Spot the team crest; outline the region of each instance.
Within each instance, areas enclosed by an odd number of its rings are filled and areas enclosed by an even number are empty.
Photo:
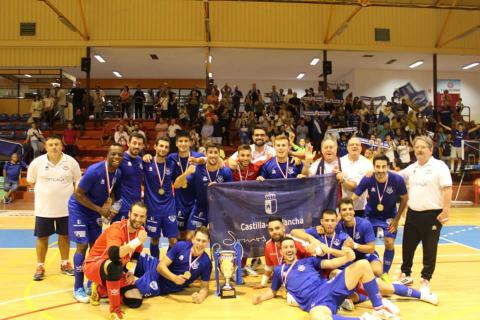
[[[97,225],[101,227],[102,225],[102,218],[97,218],[96,221]]]
[[[374,187],[372,187],[371,190],[371,192],[376,192],[376,188]]]
[[[288,174],[294,174],[294,168],[293,167],[289,167],[287,173]]]
[[[132,164],[129,160],[128,162],[128,166],[130,166],[131,168]]]
[[[276,170],[274,169],[273,168],[271,173],[273,174],[276,174]]]
[[[194,263],[193,261],[191,268],[192,266],[192,269],[196,270],[197,268],[198,270],[199,264],[196,260]]]
[[[171,172],[169,168],[166,168],[165,171],[166,176],[167,175],[171,175]]]
[[[183,255],[180,255],[178,259],[181,261],[183,261],[184,257]]]
[[[220,183],[224,182],[224,177],[221,175],[217,177],[217,182]]]
[[[153,170],[153,169],[150,165],[149,170],[151,173]]]
[[[388,186],[386,190],[387,195],[388,194],[392,194],[394,191],[392,186]]]
[[[340,244],[340,239],[335,239],[333,244],[336,246],[339,246]]]
[[[299,265],[297,269],[297,270],[301,272],[305,271],[306,267],[303,265]]]
[[[105,184],[105,180],[103,179],[102,178],[100,184],[103,185]]]
[[[354,238],[355,240],[359,240],[360,238],[360,233],[359,232],[355,232]]]
[[[168,218],[171,222],[175,222],[176,218],[176,216],[175,215],[172,215],[168,216]]]
[[[149,285],[152,290],[158,290],[158,285],[157,281],[151,281]]]
[[[203,182],[207,182],[208,180],[208,179],[205,175],[202,179]]]
[[[265,213],[269,215],[274,214],[277,212],[277,203],[276,194],[272,193],[269,193],[265,195]]]

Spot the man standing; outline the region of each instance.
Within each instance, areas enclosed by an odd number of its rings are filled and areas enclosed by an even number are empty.
[[[480,124],[468,130],[465,127],[463,123],[459,122],[457,125],[457,129],[452,129],[452,128],[441,123],[438,124],[447,130],[450,131],[453,137],[453,141],[450,156],[450,172],[452,173],[456,172],[460,172],[461,167],[463,158],[463,141],[468,134],[480,129]],[[455,172],[455,161],[458,160],[458,164]]]
[[[379,228],[383,229],[385,248],[383,259],[383,275],[387,276],[394,258],[396,231],[399,220],[406,208],[408,198],[406,186],[402,178],[397,174],[388,171],[389,165],[389,159],[384,155],[374,156],[373,162],[375,175],[371,177],[363,177],[355,191],[353,198],[354,200],[367,191],[368,195],[368,199],[365,211],[366,216],[375,230]],[[397,215],[397,208],[396,204],[400,200],[400,204]]]
[[[287,137],[283,135],[278,135],[275,139],[274,145],[276,156],[264,164],[260,172],[260,176],[256,180],[262,181],[265,179],[286,179],[297,178],[297,176],[301,174],[303,166],[288,155],[290,148],[289,141]]]
[[[246,145],[240,145],[237,150],[238,155],[236,159],[231,158],[226,161],[228,165],[232,171],[232,175],[233,181],[239,181],[256,180],[259,175],[261,169],[264,161],[259,161],[255,163],[252,163],[252,154],[250,146]]]
[[[448,168],[444,162],[433,157],[433,142],[428,136],[417,136],[413,142],[414,150],[417,161],[398,173],[409,183],[408,198],[408,208],[404,231],[402,246],[402,254],[403,260],[401,268],[402,272],[400,283],[408,285],[413,283],[411,276],[411,270],[415,251],[419,243],[422,242],[423,256],[423,268],[421,274],[421,286],[425,291],[429,291],[429,283],[435,269],[438,243],[442,226],[448,222],[452,193],[452,180]]]
[[[123,153],[123,147],[118,144],[113,144],[109,149],[106,161],[101,161],[90,166],[86,171],[75,191],[68,202],[69,220],[69,234],[70,240],[76,243],[76,251],[73,259],[75,271],[75,279],[73,296],[76,300],[83,303],[89,303],[89,298],[84,288],[84,280],[83,265],[88,246],[92,247],[96,240],[100,235],[102,231],[102,217],[110,220],[116,213],[112,206],[115,200],[119,198],[119,186],[121,173],[118,169],[122,161]]]
[[[143,168],[142,159],[138,154],[143,150],[145,143],[145,137],[137,132],[130,135],[128,143],[128,150],[124,154],[120,167],[122,174],[121,197],[121,207],[118,213],[113,217],[112,221],[119,221],[127,217],[132,204],[141,200],[141,188],[143,176]]]
[[[50,235],[58,233],[58,244],[61,256],[61,271],[66,274],[73,276],[74,271],[69,261],[68,262],[70,245],[68,237],[68,210],[67,206],[68,200],[74,189],[74,184],[80,180],[81,176],[79,164],[71,157],[62,153],[62,144],[61,140],[58,136],[52,135],[47,138],[45,145],[47,153],[34,159],[30,165],[27,172],[27,182],[32,185],[35,184],[35,227],[37,262],[37,268],[33,278],[36,282],[44,279],[45,273],[44,263],[48,248],[48,240]]]
[[[258,161],[262,161],[264,162],[270,158],[276,156],[275,150],[270,146],[266,144],[267,140],[267,135],[265,129],[261,127],[254,127],[252,138],[254,143],[250,145],[252,158],[252,163],[256,163]],[[229,159],[237,159],[238,155],[238,152],[235,152]]]
[[[157,259],[159,258],[159,239],[161,235],[168,238],[170,248],[177,242],[178,230],[175,202],[172,187],[172,178],[175,168],[175,163],[171,158],[167,160],[170,144],[168,138],[158,138],[154,146],[156,153],[155,158],[148,163],[144,162],[145,188],[145,201],[148,211],[148,216],[146,224],[147,232],[150,238],[150,254]]]
[[[356,137],[351,137],[347,145],[348,154],[344,156],[340,159],[341,163],[342,173],[339,177],[342,183],[342,193],[343,197],[351,198],[355,189],[362,178],[367,172],[373,172],[373,166],[370,161],[360,154],[362,150],[360,139]],[[366,202],[366,192],[354,200],[355,215],[358,217],[364,217],[365,211],[364,213]]]
[[[141,90],[141,86],[137,84],[137,88],[135,92],[133,97],[135,108],[135,119],[141,119],[143,114],[143,108],[145,101],[145,95],[143,91]]]

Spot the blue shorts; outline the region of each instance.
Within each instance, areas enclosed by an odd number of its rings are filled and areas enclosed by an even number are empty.
[[[374,253],[368,254],[365,255],[365,259],[370,263],[374,261],[380,261],[381,263],[381,260],[377,251],[374,251]]]
[[[207,226],[208,224],[208,212],[206,209],[195,206],[194,206],[188,220],[187,225],[187,230],[194,230],[199,227],[202,226]]]
[[[369,220],[372,225],[374,233],[377,237],[377,230],[378,228],[382,228],[384,233],[384,237],[388,238],[392,238],[395,239],[397,234],[395,231],[395,233],[391,233],[388,231],[388,227],[392,219],[377,219],[369,217],[367,219]]]
[[[19,185],[18,181],[13,181],[6,179],[4,183],[4,191],[6,192],[10,191],[14,192],[17,191]]]
[[[190,214],[193,208],[192,207],[188,208],[180,207],[177,206],[176,210],[177,214],[177,219],[178,229],[182,231],[185,231],[187,228],[187,223],[190,216]]]
[[[168,238],[177,238],[179,231],[178,232],[177,215],[170,215],[168,216],[148,216],[146,223],[146,228],[148,236],[152,238],[160,238],[161,235]]]
[[[354,290],[350,290],[346,287],[345,276],[345,272],[341,271],[336,277],[330,280],[322,285],[317,289],[316,294],[312,299],[310,303],[310,310],[315,307],[322,306],[326,306],[331,310],[332,314],[336,314],[338,308],[344,300],[346,298],[354,292]]]
[[[141,253],[138,260],[134,275],[139,278],[135,282],[136,286],[141,293],[143,297],[157,296],[160,295],[159,282],[159,275],[157,271],[157,267],[159,263],[158,259],[149,255],[145,253]]]
[[[74,206],[72,206],[69,201],[68,209],[69,211],[69,239],[74,242],[84,244],[88,243],[93,244],[102,233],[102,221],[101,216],[97,213],[84,213],[80,210]]]

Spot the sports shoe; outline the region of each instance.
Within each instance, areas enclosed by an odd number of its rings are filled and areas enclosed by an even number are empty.
[[[74,269],[71,264],[72,263],[68,262],[66,263],[61,265],[60,270],[61,268],[61,272],[65,274],[70,276],[74,276],[75,274]]]
[[[256,277],[260,275],[254,270],[250,266],[246,265],[243,270],[246,275]]]
[[[372,313],[372,315],[379,319],[386,320],[400,320],[400,318],[398,317],[384,306],[382,308],[375,310]]]
[[[347,299],[344,300],[340,306],[343,310],[348,311],[353,311],[355,308],[354,304],[352,300],[347,298]]]
[[[33,277],[33,280],[36,281],[40,281],[44,279],[45,275],[45,270],[43,266],[37,266],[37,267],[36,271]]]
[[[98,285],[94,282],[92,282],[91,289],[90,300],[90,304],[94,306],[98,306],[100,303],[100,296],[98,292]]]
[[[377,320],[381,319],[377,317],[372,314],[365,312],[365,313],[361,315],[359,319],[362,320]]]
[[[392,283],[390,276],[389,277],[388,273],[383,273],[381,277],[381,279],[385,282],[390,284],[391,283]]]
[[[109,320],[125,320],[126,318],[124,312],[122,312],[121,308],[118,308],[111,312],[109,316]]]
[[[411,286],[413,284],[413,280],[411,276],[407,276],[406,274],[402,273],[401,277],[396,281],[393,283],[398,284],[400,284],[408,286]]]
[[[79,288],[76,290],[74,290],[73,295],[76,301],[83,303],[89,303],[90,298],[89,298],[84,289],[85,288]]]
[[[436,294],[431,292],[427,293],[425,291],[425,293],[421,291],[420,301],[421,300],[427,302],[436,306],[437,306],[439,302],[438,297]]]
[[[257,268],[256,267],[261,265],[261,259],[259,258],[252,258],[250,266],[253,270]]]
[[[384,307],[392,313],[396,315],[397,315],[400,313],[400,309],[392,302],[389,300],[385,298],[382,298],[382,303]]]
[[[88,280],[86,285],[85,288],[85,293],[89,296],[90,296],[92,291],[91,287],[92,285],[92,281]]]

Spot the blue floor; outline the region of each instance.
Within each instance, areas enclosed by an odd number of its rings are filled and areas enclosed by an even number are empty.
[[[480,249],[480,226],[474,226],[469,225],[465,226],[447,226],[442,228],[440,244],[445,244],[453,241],[473,248]],[[0,230],[0,248],[35,248],[35,238],[33,235],[33,230],[23,230],[25,229],[17,230],[14,229],[10,230]],[[403,228],[400,228],[396,240],[396,244],[402,244]],[[161,238],[161,247],[168,247],[168,242],[166,238]],[[54,243],[57,239],[55,235],[50,238],[50,243]],[[377,239],[376,243],[380,245],[383,243],[383,239]],[[149,247],[148,239],[144,247]],[[73,242],[71,247],[74,247]]]

